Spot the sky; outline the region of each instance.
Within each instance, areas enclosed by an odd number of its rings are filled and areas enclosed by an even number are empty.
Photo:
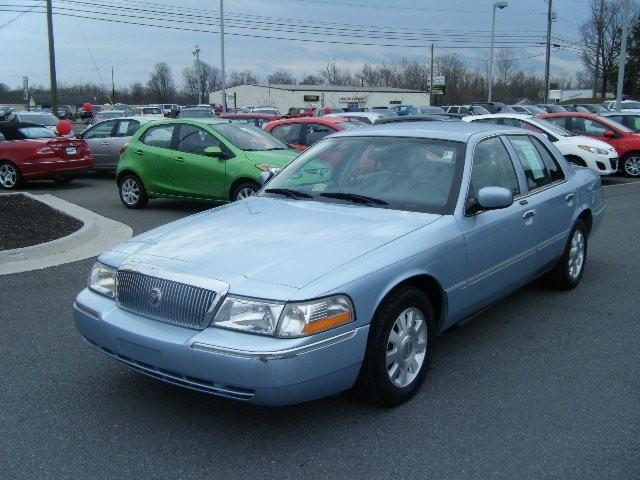
[[[397,60],[403,57],[424,62],[429,60],[428,44],[435,43],[435,55],[454,52],[473,67],[488,58],[493,0],[225,0],[225,53],[227,74],[234,70],[252,69],[263,79],[275,69],[284,68],[300,78],[305,73],[315,73],[330,60],[354,70],[363,64]],[[193,62],[193,46],[199,44],[201,59],[215,66],[220,66],[220,34],[173,30],[57,15],[53,17],[58,82],[64,84],[88,82],[110,84],[113,65],[116,87],[126,86],[136,81],[146,82],[155,63],[161,61],[168,63],[179,86],[182,81],[182,69]],[[23,76],[29,76],[30,86],[49,84],[48,51],[46,19],[39,0],[10,0],[0,7],[0,82],[13,87],[21,85]],[[95,16],[114,20],[157,24],[217,31],[219,0],[98,0],[86,1],[52,0],[60,12],[80,16]],[[539,73],[544,72],[544,49],[547,3],[543,0],[510,0],[508,7],[496,13],[496,39],[522,42],[510,46],[522,69]],[[578,40],[578,27],[585,19],[588,0],[554,0],[553,5],[558,17],[553,24],[553,32],[566,42]],[[553,49],[550,74],[574,75],[583,68],[576,51]],[[165,18],[148,10],[169,9],[182,14],[178,19],[200,22],[196,26]],[[6,24],[20,14],[1,10],[24,10],[32,6],[40,7]],[[111,16],[86,13],[87,7],[111,12]],[[394,44],[398,46],[352,45],[344,42]],[[333,41],[338,43],[302,42],[301,38]],[[256,35],[285,37],[285,40],[252,37]],[[313,35],[300,35],[299,29],[313,30]],[[140,15],[155,16],[156,20],[140,19]],[[266,22],[271,31],[258,30]],[[329,36],[326,32],[338,32],[341,36]],[[496,44],[496,49],[505,48],[505,44]],[[136,6],[147,13],[136,12]]]

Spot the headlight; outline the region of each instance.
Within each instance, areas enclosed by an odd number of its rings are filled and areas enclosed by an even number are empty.
[[[341,326],[354,321],[353,307],[350,300],[344,295],[333,296],[302,303],[291,303],[286,305],[282,313],[276,334],[280,337],[297,337],[315,334]]]
[[[273,303],[257,300],[239,297],[227,296],[217,313],[213,322],[215,326],[256,333],[273,335],[275,331],[278,319],[284,307],[284,304]]]
[[[610,151],[594,147],[592,147],[584,145],[580,145],[577,147],[588,152],[601,155],[609,155]]]
[[[315,334],[350,323],[354,320],[353,308],[350,300],[345,295],[337,295],[307,302],[293,303],[286,304],[239,297],[229,296],[224,300],[213,321],[213,326],[282,337],[301,337]]]
[[[264,172],[272,172],[274,175],[279,172],[283,168],[277,166],[269,165],[262,163],[254,165],[258,168],[258,169]]]
[[[116,288],[116,269],[103,264],[97,261],[93,266],[90,272],[88,284],[89,288],[95,292],[111,298],[115,298]]]

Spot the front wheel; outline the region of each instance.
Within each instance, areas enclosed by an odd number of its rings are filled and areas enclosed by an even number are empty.
[[[357,383],[357,388],[366,400],[386,406],[400,405],[410,399],[419,389],[426,377],[431,357],[431,345],[434,335],[435,316],[429,298],[421,291],[413,287],[408,286],[400,288],[393,292],[385,299],[372,320],[366,352]]]
[[[230,197],[233,202],[247,198],[256,194],[260,188],[258,184],[250,181],[246,181],[236,185],[231,193]]]
[[[12,190],[18,188],[22,182],[22,178],[20,172],[16,166],[9,162],[0,162],[0,189],[7,190]]]
[[[546,280],[552,287],[563,290],[569,290],[575,288],[579,283],[583,275],[587,256],[587,228],[582,220],[578,220],[571,233],[568,243],[562,256],[556,266],[547,275]]]
[[[623,159],[622,164],[622,170],[627,177],[636,178],[640,177],[640,153],[635,153],[627,156]]]
[[[120,179],[119,186],[119,190],[120,198],[125,207],[132,209],[139,209],[144,207],[148,201],[148,197],[145,189],[140,179],[136,175],[130,174],[126,174]]]

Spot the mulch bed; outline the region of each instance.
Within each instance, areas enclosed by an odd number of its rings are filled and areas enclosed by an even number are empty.
[[[23,195],[0,195],[0,250],[6,250],[36,245],[66,236],[78,230],[83,226],[82,222],[42,203]]]

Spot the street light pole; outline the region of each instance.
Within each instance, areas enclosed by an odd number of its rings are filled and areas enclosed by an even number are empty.
[[[627,40],[629,25],[629,19],[631,14],[630,7],[630,0],[625,0],[623,18],[623,26],[621,42],[621,47],[619,61],[619,66],[617,86],[616,104],[615,111],[621,111],[621,105],[626,61],[627,47]]]
[[[48,32],[49,58],[50,72],[51,109],[52,114],[56,116],[58,115],[57,84],[56,75],[55,52],[53,27],[52,14],[52,4],[51,0],[46,0],[46,13]]]
[[[488,102],[492,102],[493,73],[494,53],[495,22],[496,14],[496,9],[502,9],[508,6],[508,0],[496,0],[493,5],[492,23],[491,32],[490,62],[489,67],[488,90]]]
[[[224,21],[223,0],[220,0],[220,24],[221,62],[222,89],[222,104],[223,112],[227,112],[226,85],[225,62],[224,45]]]

